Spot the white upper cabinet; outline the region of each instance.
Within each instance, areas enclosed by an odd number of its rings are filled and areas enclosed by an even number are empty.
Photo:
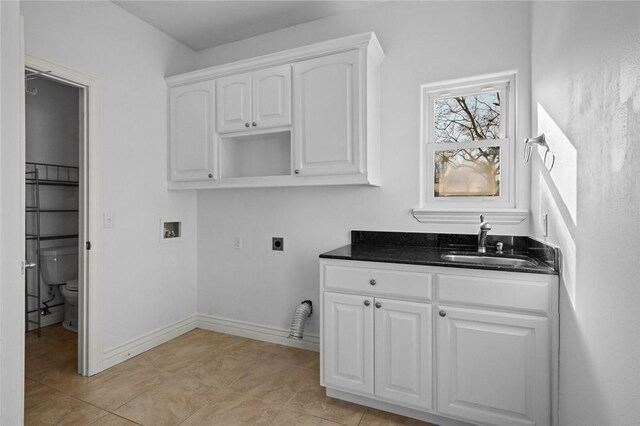
[[[170,102],[170,120],[169,124],[170,144],[170,180],[175,181],[193,181],[212,180],[215,176],[214,160],[215,152],[215,90],[213,82],[208,81],[171,88],[169,92]]]
[[[366,169],[360,156],[364,148],[361,139],[362,125],[360,108],[363,97],[362,86],[363,82],[360,74],[361,50],[354,50],[346,52],[308,60],[294,65],[294,107],[297,119],[294,135],[295,166],[296,174],[301,176],[363,173]]]
[[[384,54],[374,33],[364,33],[166,78],[167,84],[171,89],[193,84],[215,86],[215,123],[199,114],[187,119],[188,125],[200,130],[184,130],[188,132],[198,132],[205,128],[216,134],[214,156],[216,168],[215,173],[197,174],[185,179],[171,173],[169,189],[183,189],[357,184],[379,185],[379,70]],[[182,149],[195,159],[202,153],[202,146],[196,144],[190,150],[183,144]],[[176,120],[172,97],[171,122]],[[172,147],[176,143],[172,132],[170,143]],[[216,179],[207,178],[212,174]]]
[[[224,77],[217,80],[216,84],[218,93],[217,100],[217,129],[220,134],[225,133],[285,126],[291,125],[291,67],[288,65]]]
[[[217,132],[222,133],[246,130],[250,128],[251,116],[251,73],[245,73],[221,78],[216,81],[216,88],[218,93],[217,100]]]
[[[252,73],[252,126],[258,129],[286,126],[291,125],[291,67],[287,65],[257,71]]]

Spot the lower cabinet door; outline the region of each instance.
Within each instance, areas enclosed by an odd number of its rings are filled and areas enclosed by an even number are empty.
[[[437,350],[438,412],[493,425],[550,425],[550,348],[548,319],[541,317],[443,306],[439,306],[437,316]]]
[[[323,321],[323,351],[322,356],[324,385],[362,393],[373,394],[374,387],[373,376],[373,362],[374,338],[373,325],[374,306],[372,297],[325,292],[324,296]]]
[[[375,395],[399,403],[427,409],[432,409],[432,358],[431,305],[416,303],[375,298]]]

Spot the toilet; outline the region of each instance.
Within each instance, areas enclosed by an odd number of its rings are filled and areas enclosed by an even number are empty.
[[[63,325],[65,329],[78,333],[78,279],[72,279],[60,287],[65,303]]]
[[[47,285],[54,286],[58,286],[65,303],[63,325],[66,329],[77,333],[78,315],[78,246],[65,246],[45,248],[41,249],[40,254],[40,269],[43,280]]]

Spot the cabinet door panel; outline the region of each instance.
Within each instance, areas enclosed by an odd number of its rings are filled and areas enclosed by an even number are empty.
[[[323,379],[326,386],[372,394],[373,390],[373,297],[359,296],[325,292],[324,296],[323,329]],[[368,306],[364,305],[367,300]]]
[[[214,175],[214,146],[215,140],[214,121],[215,117],[214,108],[215,91],[213,81],[209,81],[177,87],[170,89],[170,168],[172,181],[189,181],[208,180],[210,174]]]
[[[549,323],[547,318],[505,313],[447,307],[438,307],[447,316],[437,317],[438,327],[437,352],[438,374],[438,411],[444,413],[498,425],[546,425],[550,423]]]
[[[375,325],[375,365],[375,392],[378,396],[401,403],[428,409],[432,408],[432,382],[431,305],[417,303],[376,298]]]
[[[253,105],[252,110],[252,115],[253,121],[258,129],[282,126],[287,126],[291,124],[291,67],[288,65],[253,72],[252,77],[252,101]]]
[[[246,74],[234,75],[218,79],[216,83],[217,95],[217,129],[218,133],[248,130],[247,124],[251,123],[251,73],[244,73]]]
[[[296,125],[294,129],[295,158],[298,175],[323,175],[360,173],[362,164],[361,157],[361,100],[360,52],[356,50],[309,60],[294,65],[294,105],[296,116]]]

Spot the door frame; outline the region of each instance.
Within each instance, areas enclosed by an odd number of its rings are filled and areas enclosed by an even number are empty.
[[[101,320],[102,258],[102,224],[100,218],[102,210],[101,159],[101,125],[102,83],[101,79],[34,56],[25,55],[24,68],[35,71],[46,72],[49,78],[80,89],[80,95],[79,198],[79,262],[78,373],[84,376],[90,376],[102,372],[102,324]],[[90,249],[85,245],[90,241]],[[23,151],[25,148],[23,139]]]

